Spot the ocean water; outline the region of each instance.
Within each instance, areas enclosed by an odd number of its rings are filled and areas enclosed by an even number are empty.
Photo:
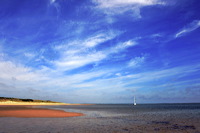
[[[77,117],[55,118],[0,118],[0,133],[64,133],[156,133],[200,133],[200,105],[198,102],[193,104],[139,104],[135,106],[130,104],[107,104],[85,105],[81,105],[71,106],[67,105],[63,106],[41,106],[42,108],[46,108],[63,110],[69,112],[77,112],[84,113],[84,116]]]
[[[109,116],[123,116],[127,115],[129,116],[137,114],[146,113],[163,112],[163,113],[172,111],[175,112],[191,112],[199,111],[200,109],[200,103],[177,103],[173,104],[139,104],[135,106],[131,104],[104,104],[86,105],[80,105],[72,106],[74,105],[55,106],[47,106],[46,108],[63,110],[69,112],[78,112],[86,114],[86,117],[94,116],[92,117],[99,116],[104,117],[104,116],[108,117]]]

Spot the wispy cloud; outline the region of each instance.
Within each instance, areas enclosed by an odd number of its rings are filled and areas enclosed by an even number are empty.
[[[100,44],[113,38],[117,35],[115,34],[99,34],[94,36],[93,36],[84,41],[82,45],[86,46],[87,47],[94,47]]]
[[[105,42],[113,39],[122,33],[123,32],[118,31],[114,31],[106,32],[108,31],[104,31],[99,33],[98,33],[85,37],[85,38],[83,37],[79,39],[73,39],[68,42],[64,44],[60,44],[55,46],[54,49],[59,50],[64,50],[68,49],[66,50],[79,51],[81,49],[89,48],[93,48],[97,46],[102,43],[106,43]]]
[[[51,68],[47,66],[40,65],[40,68],[29,67],[19,63],[12,61],[0,61],[0,78],[3,84],[14,84],[13,88],[18,87],[16,88],[20,88],[19,92],[31,86],[34,89],[38,89],[42,91],[39,93],[46,92],[42,89],[47,88],[52,91],[56,89],[61,90],[72,90],[77,89],[77,91],[80,89],[93,87],[95,85],[85,82],[87,80],[95,80],[95,78],[101,78],[105,76],[109,76],[110,73],[116,73],[117,70],[110,69],[106,70],[105,69],[95,70],[91,70],[86,72],[82,72],[78,74],[66,74],[65,71],[84,66],[88,64],[93,64],[101,61],[105,59],[110,59],[109,55],[114,54],[118,54],[122,52],[126,49],[133,46],[137,45],[137,42],[133,39],[134,40],[122,41],[117,43],[110,47],[106,47],[101,50],[94,49],[95,47],[102,43],[104,43],[109,40],[113,39],[120,33],[112,34],[104,34],[100,33],[82,40],[82,44],[80,40],[76,41],[76,40],[68,44],[56,46],[52,49],[60,55],[57,59],[53,61],[49,60],[46,62],[52,63],[50,64],[56,67]],[[40,56],[27,51],[23,56],[40,60],[45,54],[45,50],[40,50],[39,53]],[[88,42],[94,46],[88,45],[87,46]]]
[[[115,33],[109,34],[100,34],[93,36],[81,41],[75,41],[70,44],[71,43],[68,44],[57,46],[55,48],[60,54],[61,55],[59,59],[53,62],[52,62],[58,69],[63,70],[69,70],[80,67],[90,64],[94,64],[99,62],[109,57],[110,54],[117,54],[130,47],[137,45],[137,42],[134,40],[130,40],[123,42],[118,43],[115,45],[111,47],[105,48],[101,50],[96,50],[95,47],[96,46],[102,43],[104,43],[116,37],[119,33],[113,34]]]
[[[134,46],[136,46],[138,43],[134,40],[129,40],[127,41],[118,43],[118,44],[113,47],[112,47],[105,52],[108,54],[110,54],[117,53],[126,49],[127,48]]]
[[[66,70],[68,70],[79,67],[92,63],[94,63],[106,58],[106,55],[101,52],[96,52],[92,53],[88,53],[80,55],[72,55],[67,57],[63,57],[59,60],[55,62],[56,66],[63,68]]]
[[[65,70],[68,70],[76,68],[81,67],[88,64],[97,62],[102,60],[106,58],[107,55],[101,51],[96,51],[94,47],[111,39],[112,39],[118,35],[116,34],[109,34],[111,33],[105,34],[101,33],[93,36],[91,36],[85,39],[80,40],[76,40],[66,44],[58,46],[55,47],[55,50],[60,53],[60,58],[52,63],[57,67],[57,68]]]
[[[16,63],[9,61],[0,61],[0,77],[3,81],[3,79],[8,81],[11,80],[15,79],[16,80],[20,82],[35,82],[46,79],[45,76],[47,74],[43,75],[42,73],[42,75],[36,72],[34,72],[34,70],[28,67],[26,67],[18,63]],[[42,78],[39,78],[40,77]]]
[[[118,0],[94,0],[94,2],[98,3],[101,8],[108,8],[119,7],[131,5],[142,5],[140,6],[151,5],[160,4],[162,3],[163,5],[163,2],[161,2],[157,0],[122,0],[124,1]]]
[[[163,36],[162,33],[157,33],[150,35],[150,38],[158,38]]]
[[[141,66],[144,62],[146,58],[146,56],[142,56],[140,57],[136,57],[132,59],[128,62],[128,67],[137,67]]]
[[[144,7],[145,6],[155,5],[162,4],[162,5],[165,4],[165,3],[159,0],[122,0],[124,1],[120,0],[93,0],[93,2],[97,4],[97,8],[103,10],[104,13],[112,15],[121,14],[122,14],[128,11],[132,11],[133,16],[138,17],[136,18],[141,18],[140,12],[140,8]]]
[[[25,54],[24,52],[24,56],[28,58],[34,58],[36,55],[33,53],[26,52]]]
[[[199,80],[189,79],[185,78],[187,77],[195,74],[196,75],[195,73],[199,71],[199,65],[188,65],[190,66],[175,67],[175,68],[159,70],[157,71],[153,71],[142,73],[135,74],[131,75],[123,76],[119,78],[118,77],[111,79],[108,80],[111,82],[122,83],[121,86],[117,86],[123,90],[128,90],[132,92],[130,94],[130,92],[126,94],[127,98],[134,94],[136,94],[142,102],[147,101],[151,102],[155,102],[156,101],[152,101],[152,97],[156,98],[156,99],[158,103],[160,98],[161,102],[165,102],[161,100],[163,98],[167,98],[172,101],[166,101],[169,102],[173,102],[173,98],[181,98],[185,97],[191,98],[193,91],[199,89],[199,88],[194,89]],[[192,91],[190,92],[192,93],[185,93],[183,88],[187,88],[190,87]],[[198,94],[193,98],[198,98],[200,94]],[[146,99],[145,99],[141,96],[150,97]],[[173,97],[169,98],[168,95],[173,95]],[[107,81],[101,81],[105,83]],[[122,82],[125,81],[127,82]]]
[[[77,91],[78,94],[80,88],[80,92],[83,88],[89,88],[95,85],[91,84],[83,83],[87,80],[95,78],[104,76],[115,70],[99,70],[83,72],[82,73],[66,75],[63,71],[57,70],[59,69],[54,70],[47,68],[36,70],[32,68],[26,67],[23,65],[19,64],[9,61],[0,61],[0,89],[4,95],[4,93],[12,92],[13,93],[7,96],[12,96],[15,92],[15,96],[19,97],[24,95],[20,95],[28,92],[28,90],[33,90],[37,89],[39,91],[29,94],[31,93],[27,94],[27,96],[32,97],[39,96],[43,95],[42,99],[46,98],[45,94],[51,95],[57,93],[59,96],[63,93],[59,93],[64,91],[64,92],[72,93],[72,96],[77,95],[71,92]],[[16,92],[20,94],[19,95],[17,94],[16,93]],[[52,96],[51,99],[53,99]],[[31,87],[32,89],[29,88]]]
[[[191,23],[187,25],[183,28],[177,33],[175,34],[175,38],[177,38],[187,34],[188,33],[189,33],[199,28],[200,26],[200,20],[195,20],[191,22]]]
[[[67,75],[58,69],[54,70],[49,69],[49,68],[41,70],[34,70],[30,68],[24,66],[10,61],[0,61],[0,76],[1,82],[0,89],[5,92],[9,89],[17,89],[19,93],[31,89],[25,89],[30,86],[34,89],[38,89],[39,92],[35,92],[34,95],[40,96],[40,93],[45,93],[47,88],[52,91],[47,94],[56,94],[60,96],[64,94],[71,95],[68,100],[72,101],[75,99],[72,97],[79,97],[82,101],[87,102],[91,99],[95,98],[95,101],[92,102],[104,102],[109,101],[114,98],[122,92],[126,92],[127,90],[131,90],[138,94],[138,96],[144,94],[139,91],[146,87],[154,90],[155,86],[151,86],[156,80],[156,86],[162,88],[168,88],[168,85],[163,85],[162,81],[165,80],[165,82],[169,80],[170,81],[176,77],[173,83],[176,87],[180,87],[174,84],[180,84],[179,79],[190,75],[200,70],[199,65],[193,65],[177,67],[173,68],[154,71],[145,72],[133,74],[126,74],[122,72],[119,68],[113,69],[103,69],[91,70],[86,72],[82,72],[77,74],[71,74]],[[145,60],[145,57],[140,57],[132,59],[133,63],[133,67],[142,61]],[[109,96],[111,99],[102,99],[103,96]],[[188,81],[188,83],[186,78],[186,83],[189,84],[194,81],[192,80]],[[132,93],[129,92],[130,93],[125,95],[128,97],[131,97]],[[148,94],[151,98],[151,95],[158,94],[155,92],[152,94]],[[5,91],[4,90],[3,86],[6,86]],[[76,103],[81,101],[75,100]],[[112,74],[114,76],[108,76]],[[126,69],[125,67],[121,69]],[[94,80],[97,78],[99,80]],[[33,96],[32,94],[28,96]],[[12,93],[16,93],[15,91]]]
[[[50,0],[50,3],[52,4],[57,1],[55,0]]]
[[[189,79],[185,79],[185,84],[181,86],[177,86],[177,84],[181,84],[179,79],[189,76],[200,70],[200,69],[199,65],[191,65],[187,66],[181,66],[169,69],[165,69],[146,72],[139,73],[135,74],[127,75],[116,74],[114,71],[113,74],[117,76],[109,78],[103,78],[86,82],[82,82],[79,86],[88,86],[85,88],[81,88],[81,90],[78,89],[74,91],[72,95],[76,94],[78,97],[82,97],[82,99],[86,99],[83,97],[88,97],[92,98],[95,96],[95,100],[104,100],[106,101],[108,99],[102,99],[102,94],[105,98],[105,96],[109,96],[112,100],[115,96],[120,95],[118,96],[123,95],[122,92],[128,97],[130,97],[133,93],[139,95],[137,96],[145,95],[150,97],[156,95],[158,95],[164,97],[166,93],[171,94],[175,93],[176,94],[181,93],[182,89],[179,89],[185,86],[190,86],[192,85],[194,80]],[[88,95],[88,91],[91,94],[95,94],[93,95]],[[147,92],[147,93],[144,91],[148,91],[152,90],[152,92]],[[163,90],[168,91],[166,92],[162,92]],[[173,88],[177,88],[174,91]],[[100,76],[102,77],[104,74]],[[180,96],[179,94],[177,97]],[[169,89],[172,88],[172,90]],[[177,91],[177,93],[174,92]],[[119,101],[120,102],[121,98]]]

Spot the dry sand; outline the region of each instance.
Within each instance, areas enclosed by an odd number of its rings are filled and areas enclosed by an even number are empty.
[[[56,110],[45,109],[37,108],[33,108],[33,106],[25,106],[19,105],[15,106],[9,105],[10,106],[6,105],[1,105],[0,108],[0,117],[19,117],[28,118],[37,117],[42,118],[40,117],[46,118],[50,118],[48,117],[52,118],[65,117],[84,116],[83,115],[82,113],[64,112],[66,111]]]

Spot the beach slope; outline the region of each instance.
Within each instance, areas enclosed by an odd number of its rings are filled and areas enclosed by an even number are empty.
[[[41,118],[41,117],[46,118],[50,118],[48,117],[53,118],[64,117],[68,117],[83,116],[83,114],[81,113],[66,112],[61,110],[55,110],[39,108],[35,108],[35,105],[33,109],[33,106],[32,106],[12,105],[7,106],[5,105],[0,105],[0,117],[15,117],[30,118],[34,117]]]

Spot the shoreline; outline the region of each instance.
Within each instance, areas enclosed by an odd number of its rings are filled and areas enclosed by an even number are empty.
[[[47,109],[39,108],[32,108],[32,105],[0,105],[0,117],[10,117],[27,118],[57,118],[70,117],[83,116],[85,115],[81,113],[67,112],[66,112],[62,110]],[[41,107],[41,104],[40,105]]]
[[[40,102],[17,102],[11,101],[7,101],[5,102],[0,102],[0,105],[7,105],[5,106],[10,105],[69,105],[71,104],[63,103],[54,103]]]

